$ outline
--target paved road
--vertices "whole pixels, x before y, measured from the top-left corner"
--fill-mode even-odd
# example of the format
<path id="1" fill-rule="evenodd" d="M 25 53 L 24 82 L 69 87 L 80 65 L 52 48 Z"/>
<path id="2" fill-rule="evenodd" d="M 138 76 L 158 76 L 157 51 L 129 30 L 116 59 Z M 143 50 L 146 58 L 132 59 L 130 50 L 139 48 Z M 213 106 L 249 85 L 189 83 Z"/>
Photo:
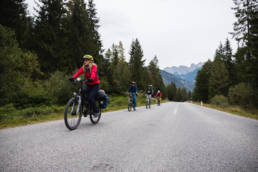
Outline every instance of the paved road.
<path id="1" fill-rule="evenodd" d="M 166 172 L 177 171 L 199 171 L 220 171 L 224 172 L 237 171 L 258 171 L 258 121 L 246 118 L 236 116 L 210 109 L 187 103 L 166 103 L 159 107 L 154 106 L 149 110 L 141 108 L 134 112 L 128 112 L 124 110 L 109 113 L 105 113 L 99 124 L 95 125 L 90 124 L 89 119 L 83 119 L 79 128 L 73 132 L 66 129 L 63 121 L 57 121 L 15 128 L 0 130 L 0 171 L 30 171 L 34 172 L 59 171 L 97 171 L 101 172 L 108 171 L 132 171 L 147 172 L 152 171 L 157 172 L 162 171 Z"/>

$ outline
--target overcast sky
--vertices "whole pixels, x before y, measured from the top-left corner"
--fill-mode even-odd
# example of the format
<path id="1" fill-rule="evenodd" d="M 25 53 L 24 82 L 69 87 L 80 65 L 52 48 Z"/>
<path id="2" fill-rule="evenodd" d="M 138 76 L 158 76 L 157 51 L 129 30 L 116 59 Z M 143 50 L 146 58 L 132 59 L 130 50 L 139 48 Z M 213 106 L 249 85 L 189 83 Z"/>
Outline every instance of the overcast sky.
<path id="1" fill-rule="evenodd" d="M 99 30 L 101 35 L 101 39 L 105 49 L 109 48 L 113 43 L 117 44 L 120 40 L 124 43 L 125 53 L 128 61 L 129 56 L 128 54 L 132 40 L 138 38 L 142 46 L 145 60 L 147 64 L 156 54 L 159 60 L 159 66 L 162 68 L 170 66 L 189 65 L 193 63 L 203 62 L 209 59 L 213 59 L 215 51 L 221 41 L 224 43 L 227 36 L 231 41 L 231 35 L 228 33 L 233 31 L 233 22 L 235 21 L 234 12 L 230 9 L 233 5 L 232 0 L 95 0 L 95 2 L 101 26 Z M 26 0 L 31 12 L 34 0 Z M 235 50 L 236 45 L 232 39 L 232 45 Z"/>

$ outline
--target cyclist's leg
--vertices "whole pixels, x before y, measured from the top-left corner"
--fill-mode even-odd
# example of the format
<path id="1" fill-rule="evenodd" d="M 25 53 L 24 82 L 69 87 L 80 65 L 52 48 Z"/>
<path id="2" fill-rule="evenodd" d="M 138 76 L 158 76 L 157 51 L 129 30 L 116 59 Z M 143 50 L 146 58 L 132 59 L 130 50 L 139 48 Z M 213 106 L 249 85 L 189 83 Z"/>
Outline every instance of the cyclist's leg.
<path id="1" fill-rule="evenodd" d="M 83 96 L 82 95 L 82 100 L 85 101 L 84 99 L 86 95 L 90 92 L 90 87 L 86 85 L 85 85 L 82 90 Z"/>
<path id="2" fill-rule="evenodd" d="M 133 98 L 133 106 L 136 107 L 136 93 L 134 93 L 132 94 Z"/>
<path id="3" fill-rule="evenodd" d="M 151 94 L 148 95 L 149 103 L 151 103 Z"/>
<path id="4" fill-rule="evenodd" d="M 89 100 L 93 107 L 93 110 L 96 114 L 98 111 L 96 104 L 95 97 L 99 89 L 99 84 L 92 86 L 89 94 Z"/>

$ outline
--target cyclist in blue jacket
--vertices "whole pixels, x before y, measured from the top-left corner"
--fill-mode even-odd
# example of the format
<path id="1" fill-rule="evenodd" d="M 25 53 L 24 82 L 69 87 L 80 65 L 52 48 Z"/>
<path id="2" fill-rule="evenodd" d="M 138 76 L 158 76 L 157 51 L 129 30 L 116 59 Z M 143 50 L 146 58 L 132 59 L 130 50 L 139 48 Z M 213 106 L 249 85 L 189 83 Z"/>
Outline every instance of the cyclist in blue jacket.
<path id="1" fill-rule="evenodd" d="M 136 102 L 137 89 L 136 82 L 132 81 L 134 82 L 131 82 L 130 87 L 129 85 L 128 93 L 131 93 L 133 97 L 133 105 L 134 111 L 137 105 Z"/>

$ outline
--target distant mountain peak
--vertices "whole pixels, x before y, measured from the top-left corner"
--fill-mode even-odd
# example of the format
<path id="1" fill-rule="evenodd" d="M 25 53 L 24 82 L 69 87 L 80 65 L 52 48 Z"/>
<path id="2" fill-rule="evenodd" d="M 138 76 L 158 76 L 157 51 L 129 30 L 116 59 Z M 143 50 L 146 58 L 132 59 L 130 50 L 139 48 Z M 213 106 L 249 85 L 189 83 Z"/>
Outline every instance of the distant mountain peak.
<path id="1" fill-rule="evenodd" d="M 195 79 L 198 72 L 202 67 L 204 63 L 202 62 L 200 62 L 196 64 L 193 63 L 189 66 L 182 65 L 178 66 L 173 66 L 164 68 L 164 71 L 167 72 L 177 78 L 177 80 L 173 80 L 178 82 L 176 83 L 180 86 L 178 87 L 185 87 L 189 89 L 187 90 L 192 90 L 194 86 L 195 82 Z M 172 80 L 173 77 L 172 77 L 167 74 L 166 75 L 163 71 L 163 80 Z M 185 81 L 185 83 L 182 83 L 182 81 Z"/>
<path id="2" fill-rule="evenodd" d="M 189 66 L 182 65 L 178 66 L 167 67 L 163 69 L 165 70 L 165 71 L 170 73 L 173 74 L 181 75 L 186 74 L 195 70 L 198 68 L 201 68 L 204 63 L 202 62 L 200 62 L 196 64 L 193 63 Z"/>

